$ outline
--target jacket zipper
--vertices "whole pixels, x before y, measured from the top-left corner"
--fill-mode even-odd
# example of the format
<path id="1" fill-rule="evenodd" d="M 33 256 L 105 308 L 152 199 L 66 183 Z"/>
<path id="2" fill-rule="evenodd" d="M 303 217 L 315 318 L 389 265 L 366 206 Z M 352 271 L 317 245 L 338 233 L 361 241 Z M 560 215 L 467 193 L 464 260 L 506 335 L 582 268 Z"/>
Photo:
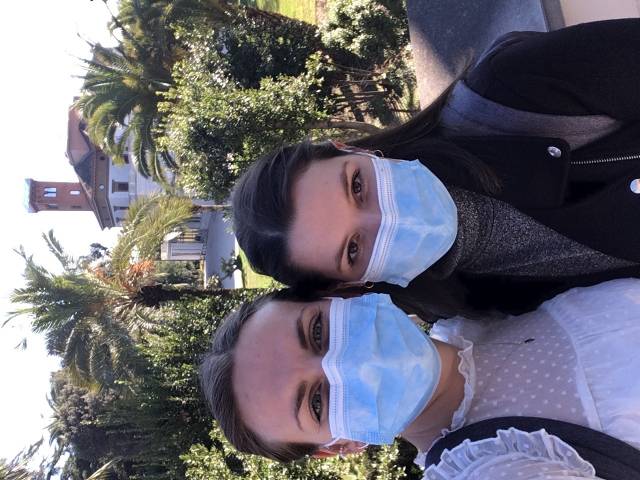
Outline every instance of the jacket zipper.
<path id="1" fill-rule="evenodd" d="M 609 157 L 599 158 L 586 160 L 570 161 L 570 165 L 588 165 L 608 163 L 613 163 L 623 161 L 636 160 L 640 160 L 640 154 L 635 154 L 631 155 L 625 155 Z"/>

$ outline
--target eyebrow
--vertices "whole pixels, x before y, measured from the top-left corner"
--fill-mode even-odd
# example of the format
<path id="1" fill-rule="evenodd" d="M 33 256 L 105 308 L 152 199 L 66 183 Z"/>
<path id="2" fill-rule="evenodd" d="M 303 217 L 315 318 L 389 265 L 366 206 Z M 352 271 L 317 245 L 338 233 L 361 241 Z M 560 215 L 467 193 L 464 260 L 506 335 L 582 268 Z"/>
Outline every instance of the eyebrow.
<path id="1" fill-rule="evenodd" d="M 342 242 L 340 247 L 336 254 L 335 261 L 337 268 L 337 272 L 342 272 L 342 259 L 344 255 L 345 250 L 348 239 L 345 237 Z M 343 167 L 340 174 L 340 183 L 342 183 L 345 195 L 348 200 L 349 196 L 349 184 L 346 172 L 347 168 L 347 161 L 343 161 Z"/>
<path id="2" fill-rule="evenodd" d="M 302 319 L 304 309 L 302 309 L 297 319 L 296 324 L 296 331 L 301 347 L 305 350 L 309 349 L 306 337 L 304 331 Z"/>
<path id="3" fill-rule="evenodd" d="M 302 430 L 300 419 L 300 412 L 306 389 L 306 383 L 302 382 L 297 389 L 294 406 L 293 414 L 299 429 Z M 308 350 L 309 348 L 304 331 L 302 318 L 303 316 L 304 308 L 302 308 L 296 321 L 296 332 L 301 346 L 304 350 Z"/>
<path id="4" fill-rule="evenodd" d="M 297 392 L 295 404 L 294 409 L 294 416 L 298 427 L 301 431 L 302 429 L 300 418 L 300 413 L 302 405 L 302 402 L 304 398 L 306 390 L 306 383 L 304 382 L 299 385 Z"/>

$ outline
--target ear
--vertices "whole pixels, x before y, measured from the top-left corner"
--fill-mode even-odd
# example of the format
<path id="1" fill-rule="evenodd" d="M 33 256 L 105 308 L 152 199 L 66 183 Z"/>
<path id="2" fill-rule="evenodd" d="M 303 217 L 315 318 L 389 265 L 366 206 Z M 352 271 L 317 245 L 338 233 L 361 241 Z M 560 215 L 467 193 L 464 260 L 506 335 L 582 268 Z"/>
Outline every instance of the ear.
<path id="1" fill-rule="evenodd" d="M 334 140 L 330 140 L 330 141 L 334 146 L 336 148 L 343 151 L 348 152 L 357 153 L 370 154 L 373 153 L 369 150 L 362 148 L 354 146 L 348 145 L 342 142 Z"/>
<path id="2" fill-rule="evenodd" d="M 328 451 L 322 448 L 320 448 L 313 454 L 312 455 L 313 458 L 319 459 L 323 459 L 332 457 L 336 455 L 337 455 L 337 453 Z"/>
<path id="3" fill-rule="evenodd" d="M 330 141 L 334 146 L 336 148 L 340 150 L 346 150 L 351 148 L 346 144 L 342 142 L 335 140 L 330 140 Z"/>
<path id="4" fill-rule="evenodd" d="M 363 295 L 365 292 L 364 287 L 364 283 L 360 281 L 354 281 L 350 282 L 341 282 L 336 284 L 332 292 L 330 292 L 332 296 L 338 296 L 344 298 L 349 298 Z"/>
<path id="5" fill-rule="evenodd" d="M 370 290 L 375 286 L 373 282 L 358 280 L 356 281 L 348 281 L 337 283 L 333 288 L 328 290 L 324 296 L 348 298 L 357 297 L 370 293 L 377 293 L 377 292 Z"/>
<path id="6" fill-rule="evenodd" d="M 366 450 L 368 444 L 363 442 L 355 441 L 349 441 L 344 444 L 343 453 L 346 454 L 357 454 L 361 453 Z"/>
<path id="7" fill-rule="evenodd" d="M 363 452 L 369 444 L 356 441 L 345 441 L 343 442 L 337 443 L 330 446 L 325 446 L 319 447 L 317 451 L 312 456 L 315 458 L 328 458 L 337 455 L 357 454 Z"/>

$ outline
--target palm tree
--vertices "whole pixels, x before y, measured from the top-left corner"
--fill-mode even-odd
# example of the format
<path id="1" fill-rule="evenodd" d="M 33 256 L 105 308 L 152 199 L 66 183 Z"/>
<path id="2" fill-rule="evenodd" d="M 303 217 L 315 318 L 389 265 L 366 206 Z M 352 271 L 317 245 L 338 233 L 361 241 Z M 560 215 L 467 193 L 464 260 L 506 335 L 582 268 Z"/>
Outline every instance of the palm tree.
<path id="1" fill-rule="evenodd" d="M 63 366 L 79 384 L 98 386 L 113 385 L 116 380 L 131 378 L 139 366 L 135 348 L 130 332 L 131 324 L 126 316 L 119 316 L 109 306 L 109 300 L 104 289 L 89 273 L 80 269 L 76 261 L 65 253 L 51 232 L 44 237 L 50 250 L 59 260 L 63 269 L 62 273 L 54 274 L 37 264 L 21 247 L 16 251 L 25 261 L 25 287 L 15 288 L 10 297 L 12 303 L 23 305 L 9 314 L 8 321 L 22 314 L 32 317 L 31 327 L 34 332 L 44 334 L 49 354 L 61 356 Z"/>
<path id="2" fill-rule="evenodd" d="M 40 440 L 24 449 L 10 461 L 0 457 L 0 480 L 45 480 L 44 467 L 44 461 L 40 464 L 40 468 L 36 471 L 30 470 L 29 464 L 38 452 L 43 443 L 43 439 Z"/>
<path id="3" fill-rule="evenodd" d="M 152 132 L 159 122 L 158 101 L 160 92 L 168 90 L 172 83 L 170 72 L 162 63 L 148 56 L 142 61 L 143 53 L 136 58 L 125 53 L 124 48 L 106 48 L 97 44 L 92 46 L 93 59 L 83 61 L 86 69 L 81 95 L 75 104 L 81 111 L 87 123 L 87 133 L 94 143 L 100 146 L 117 160 L 123 161 L 123 154 L 129 142 L 132 146 L 132 160 L 137 169 L 144 175 L 162 181 L 166 178 L 162 168 L 176 166 L 167 151 L 157 151 Z"/>
<path id="4" fill-rule="evenodd" d="M 225 209 L 225 205 L 202 206 L 194 205 L 191 199 L 172 195 L 153 195 L 140 198 L 130 205 L 116 244 L 111 250 L 109 264 L 93 270 L 94 275 L 101 281 L 104 289 L 108 290 L 111 303 L 116 310 L 131 318 L 140 307 L 157 307 L 164 302 L 178 300 L 186 296 L 197 296 L 201 297 L 229 294 L 225 289 L 211 290 L 203 290 L 191 288 L 166 286 L 158 282 L 155 267 L 161 245 L 166 235 L 182 229 L 188 220 L 200 211 L 209 209 L 216 210 Z"/>
<path id="5" fill-rule="evenodd" d="M 140 173 L 166 185 L 165 168 L 174 169 L 178 165 L 166 150 L 157 147 L 155 139 L 162 129 L 162 113 L 157 109 L 161 94 L 169 89 L 173 83 L 171 72 L 174 63 L 185 54 L 177 45 L 172 25 L 181 22 L 200 23 L 204 22 L 212 28 L 230 24 L 233 16 L 240 14 L 252 17 L 269 18 L 273 22 L 291 21 L 280 15 L 246 7 L 240 7 L 226 0 L 120 0 L 118 15 L 112 14 L 111 29 L 120 32 L 119 46 L 115 48 L 105 48 L 98 44 L 92 45 L 93 59 L 83 61 L 85 69 L 84 82 L 80 98 L 76 103 L 87 122 L 87 130 L 90 138 L 118 161 L 124 161 L 123 152 L 130 141 L 132 148 L 132 161 Z"/>
<path id="6" fill-rule="evenodd" d="M 33 476 L 31 471 L 28 468 L 25 463 L 21 462 L 8 462 L 4 459 L 0 459 L 0 480 L 33 480 Z"/>
<path id="7" fill-rule="evenodd" d="M 168 90 L 172 84 L 171 69 L 179 55 L 171 26 L 172 22 L 182 19 L 197 18 L 220 22 L 227 12 L 236 8 L 218 0 L 122 0 L 119 13 L 112 16 L 111 28 L 120 32 L 122 37 L 117 48 L 106 48 L 98 44 L 91 45 L 93 56 L 92 60 L 83 60 L 85 71 L 81 96 L 76 103 L 87 122 L 87 132 L 92 141 L 101 147 L 117 161 L 124 161 L 123 153 L 129 142 L 132 146 L 131 157 L 140 174 L 166 184 L 165 168 L 175 168 L 176 164 L 168 152 L 156 146 L 154 130 L 161 128 L 161 115 L 158 110 L 159 94 Z"/>

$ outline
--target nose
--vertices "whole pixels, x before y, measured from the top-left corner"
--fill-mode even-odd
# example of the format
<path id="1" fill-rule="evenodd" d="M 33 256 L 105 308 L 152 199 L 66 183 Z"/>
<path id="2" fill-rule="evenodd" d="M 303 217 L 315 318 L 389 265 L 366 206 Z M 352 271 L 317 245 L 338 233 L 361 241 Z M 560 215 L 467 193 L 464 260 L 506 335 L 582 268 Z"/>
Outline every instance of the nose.
<path id="1" fill-rule="evenodd" d="M 363 230 L 376 233 L 378 231 L 381 221 L 381 214 L 379 210 L 375 211 L 372 208 L 371 210 L 359 212 L 359 221 Z"/>
<path id="2" fill-rule="evenodd" d="M 313 382 L 321 375 L 325 375 L 322 368 L 322 360 L 323 356 L 315 353 L 308 352 L 308 353 L 297 359 L 287 367 L 288 373 L 282 372 L 288 377 L 295 380 L 297 382 L 302 381 Z"/>

